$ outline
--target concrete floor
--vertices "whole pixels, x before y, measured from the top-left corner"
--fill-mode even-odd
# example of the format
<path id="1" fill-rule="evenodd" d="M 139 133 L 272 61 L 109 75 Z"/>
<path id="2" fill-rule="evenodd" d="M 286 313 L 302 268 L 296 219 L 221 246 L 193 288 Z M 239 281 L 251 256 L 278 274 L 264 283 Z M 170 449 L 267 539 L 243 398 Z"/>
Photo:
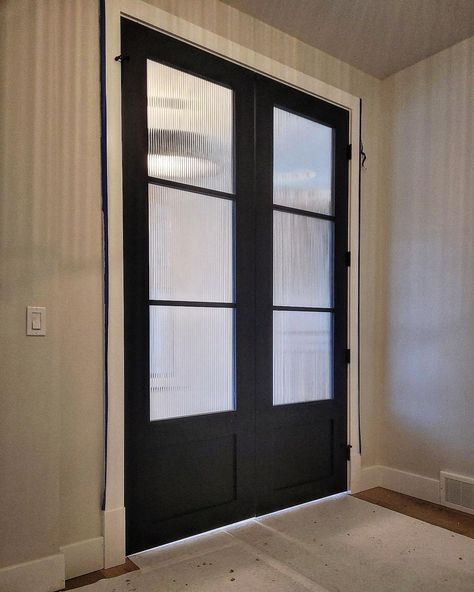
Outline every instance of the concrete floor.
<path id="1" fill-rule="evenodd" d="M 305 590 L 316 592 L 474 592 L 474 540 L 347 495 L 343 495 L 260 518 L 216 532 L 135 555 L 131 558 L 141 570 L 81 588 L 83 592 L 220 592 L 226 589 L 237 592 L 299 592 Z"/>

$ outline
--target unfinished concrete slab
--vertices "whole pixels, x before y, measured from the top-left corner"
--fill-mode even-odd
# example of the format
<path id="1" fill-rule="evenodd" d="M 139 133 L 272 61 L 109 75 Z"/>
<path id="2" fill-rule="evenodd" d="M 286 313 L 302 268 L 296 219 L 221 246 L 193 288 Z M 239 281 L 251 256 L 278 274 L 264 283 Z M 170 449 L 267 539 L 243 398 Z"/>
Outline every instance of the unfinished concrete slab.
<path id="1" fill-rule="evenodd" d="M 114 579 L 104 580 L 83 588 L 84 592 L 216 592 L 228 589 L 236 592 L 253 591 L 297 592 L 307 590 L 314 592 L 366 592 L 373 589 L 379 592 L 472 592 L 474 588 L 474 540 L 347 495 L 342 495 L 255 519 L 208 534 L 138 554 L 131 557 L 141 570 Z"/>

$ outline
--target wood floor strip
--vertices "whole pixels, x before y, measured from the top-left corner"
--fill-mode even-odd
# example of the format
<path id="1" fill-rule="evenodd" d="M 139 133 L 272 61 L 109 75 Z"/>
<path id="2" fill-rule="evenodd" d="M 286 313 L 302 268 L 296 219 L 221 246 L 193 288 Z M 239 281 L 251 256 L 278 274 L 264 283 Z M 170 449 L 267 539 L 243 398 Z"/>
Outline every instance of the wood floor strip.
<path id="1" fill-rule="evenodd" d="M 139 569 L 139 567 L 128 558 L 124 564 L 110 568 L 101 570 L 70 579 L 66 581 L 65 591 L 71 590 L 92 584 L 102 579 L 113 578 Z"/>
<path id="2" fill-rule="evenodd" d="M 353 495 L 356 498 L 367 501 L 397 512 L 468 537 L 474 538 L 474 515 L 472 515 L 419 499 L 380 487 L 376 487 Z"/>

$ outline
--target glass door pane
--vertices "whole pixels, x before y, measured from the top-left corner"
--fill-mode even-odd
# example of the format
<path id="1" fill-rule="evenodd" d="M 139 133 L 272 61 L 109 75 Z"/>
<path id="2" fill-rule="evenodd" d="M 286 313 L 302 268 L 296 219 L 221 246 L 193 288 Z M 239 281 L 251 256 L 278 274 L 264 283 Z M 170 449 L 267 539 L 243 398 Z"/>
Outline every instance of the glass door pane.
<path id="1" fill-rule="evenodd" d="M 233 201 L 160 186 L 149 185 L 149 288 L 151 300 L 173 300 L 219 302 L 233 302 Z"/>
<path id="2" fill-rule="evenodd" d="M 225 411 L 234 409 L 233 331 L 234 313 L 232 309 L 223 308 L 171 306 L 156 306 L 150 308 L 150 419 L 154 420 Z"/>
<path id="3" fill-rule="evenodd" d="M 274 108 L 274 204 L 330 215 L 334 213 L 333 194 L 333 129 L 329 127 L 279 108 Z"/>
<path id="4" fill-rule="evenodd" d="M 332 221 L 275 210 L 273 222 L 274 232 L 273 257 L 274 293 L 274 304 L 284 306 L 323 307 L 333 307 L 333 259 L 334 225 Z"/>
<path id="5" fill-rule="evenodd" d="M 148 117 L 148 172 L 150 176 L 220 191 L 232 193 L 234 189 L 233 158 L 233 94 L 232 90 L 179 70 L 148 59 L 147 63 Z"/>
<path id="6" fill-rule="evenodd" d="M 327 399 L 332 397 L 332 354 L 331 350 L 332 334 L 332 315 L 320 312 L 299 311 L 274 311 L 273 325 L 274 341 L 274 392 L 273 399 L 275 405 L 304 402 Z"/>

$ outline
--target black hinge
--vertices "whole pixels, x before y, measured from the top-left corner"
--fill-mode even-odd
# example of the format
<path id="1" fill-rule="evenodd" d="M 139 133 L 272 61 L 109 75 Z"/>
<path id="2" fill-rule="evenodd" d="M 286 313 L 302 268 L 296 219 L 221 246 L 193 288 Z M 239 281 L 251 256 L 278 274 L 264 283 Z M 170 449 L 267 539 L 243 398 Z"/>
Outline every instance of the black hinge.
<path id="1" fill-rule="evenodd" d="M 130 57 L 126 55 L 121 54 L 116 56 L 115 56 L 114 60 L 118 62 L 123 63 L 124 61 L 128 61 L 130 58 Z"/>
<path id="2" fill-rule="evenodd" d="M 350 267 L 351 265 L 351 252 L 349 251 L 347 251 L 345 255 L 345 263 L 347 267 Z"/>
<path id="3" fill-rule="evenodd" d="M 348 160 L 352 160 L 352 144 L 349 144 L 347 147 L 347 158 Z"/>
<path id="4" fill-rule="evenodd" d="M 351 350 L 346 348 L 345 353 L 346 364 L 350 364 L 351 362 Z"/>
<path id="5" fill-rule="evenodd" d="M 346 450 L 346 455 L 347 461 L 350 461 L 351 459 L 351 451 L 352 445 L 348 444 L 347 443 Z"/>

